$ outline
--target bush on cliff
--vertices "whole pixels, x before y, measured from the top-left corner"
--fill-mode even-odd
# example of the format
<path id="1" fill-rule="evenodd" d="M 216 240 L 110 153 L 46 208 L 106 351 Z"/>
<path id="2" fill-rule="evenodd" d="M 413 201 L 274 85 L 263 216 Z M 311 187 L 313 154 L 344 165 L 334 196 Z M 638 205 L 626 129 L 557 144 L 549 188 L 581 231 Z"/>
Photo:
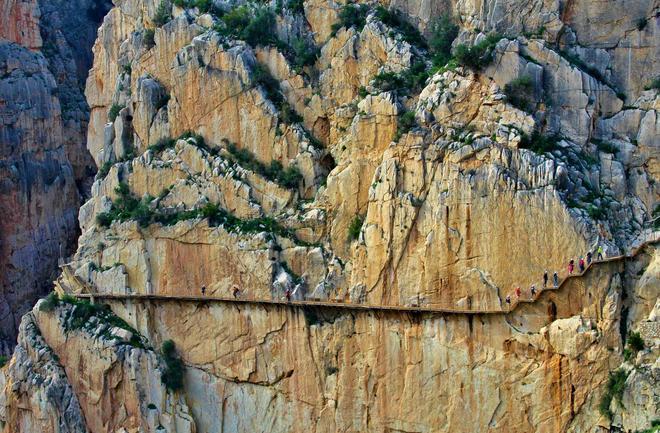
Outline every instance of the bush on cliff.
<path id="1" fill-rule="evenodd" d="M 518 109 L 529 112 L 533 109 L 535 103 L 533 96 L 534 86 L 531 77 L 526 75 L 515 79 L 505 85 L 504 92 L 509 103 Z"/>
<path id="2" fill-rule="evenodd" d="M 383 23 L 392 28 L 397 30 L 401 35 L 403 40 L 413 45 L 424 48 L 428 46 L 426 42 L 416 27 L 409 23 L 398 10 L 389 10 L 380 5 L 375 8 L 375 16 Z"/>
<path id="3" fill-rule="evenodd" d="M 483 69 L 492 62 L 494 55 L 494 49 L 496 45 L 502 38 L 501 36 L 495 33 L 492 33 L 487 36 L 479 43 L 470 47 L 464 44 L 458 45 L 455 51 L 455 58 L 460 65 L 468 67 L 477 70 Z"/>
<path id="4" fill-rule="evenodd" d="M 433 24 L 428 44 L 432 55 L 432 59 L 434 67 L 441 67 L 447 64 L 451 58 L 451 53 L 452 43 L 458 35 L 459 28 L 453 21 L 449 15 L 443 13 Z"/>
<path id="5" fill-rule="evenodd" d="M 619 369 L 610 373 L 605 392 L 602 396 L 599 405 L 599 410 L 601 414 L 611 419 L 612 413 L 610 408 L 611 404 L 614 399 L 619 403 L 621 403 L 628 373 L 624 369 Z"/>
<path id="6" fill-rule="evenodd" d="M 171 8 L 171 3 L 167 0 L 162 0 L 156 10 L 153 20 L 154 24 L 158 27 L 162 27 L 164 25 L 172 19 Z"/>
<path id="7" fill-rule="evenodd" d="M 278 40 L 274 31 L 275 23 L 275 14 L 269 9 L 264 6 L 253 11 L 244 4 L 226 13 L 221 19 L 222 24 L 216 26 L 215 30 L 222 35 L 246 41 L 250 45 L 254 47 L 260 45 L 278 45 Z"/>
<path id="8" fill-rule="evenodd" d="M 2 355 L 0 355 L 0 368 L 2 368 L 7 364 L 8 360 L 8 358 L 6 356 Z"/>
<path id="9" fill-rule="evenodd" d="M 57 293 L 55 292 L 51 292 L 44 300 L 40 305 L 39 310 L 43 312 L 49 312 L 54 310 L 59 304 L 59 298 Z"/>
<path id="10" fill-rule="evenodd" d="M 365 5 L 361 5 L 346 4 L 342 8 L 339 14 L 338 21 L 331 26 L 332 36 L 335 36 L 338 31 L 342 28 L 347 28 L 355 27 L 357 31 L 361 31 L 366 23 L 366 19 L 369 8 Z"/>
<path id="11" fill-rule="evenodd" d="M 348 229 L 348 237 L 349 241 L 357 240 L 361 231 L 364 220 L 364 217 L 360 215 L 356 215 L 351 222 Z"/>
<path id="12" fill-rule="evenodd" d="M 161 354 L 163 357 L 165 364 L 165 368 L 161 375 L 161 379 L 164 385 L 170 390 L 175 391 L 180 390 L 183 386 L 183 382 L 184 364 L 176 352 L 175 343 L 171 340 L 165 340 L 161 347 Z"/>

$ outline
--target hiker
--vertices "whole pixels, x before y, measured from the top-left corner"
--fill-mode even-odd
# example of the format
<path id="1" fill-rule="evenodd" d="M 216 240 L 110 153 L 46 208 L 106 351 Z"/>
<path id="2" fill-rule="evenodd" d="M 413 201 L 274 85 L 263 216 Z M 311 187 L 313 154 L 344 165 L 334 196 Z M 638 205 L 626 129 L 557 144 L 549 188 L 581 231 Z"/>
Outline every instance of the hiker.
<path id="1" fill-rule="evenodd" d="M 555 289 L 558 288 L 558 282 L 559 284 L 558 276 L 557 272 L 554 272 L 553 277 L 553 284 Z"/>
<path id="2" fill-rule="evenodd" d="M 506 305 L 507 303 L 510 307 L 511 302 L 511 298 L 510 295 L 507 295 L 505 299 Z"/>
<path id="3" fill-rule="evenodd" d="M 239 295 L 240 295 L 240 291 L 238 287 L 234 287 L 232 293 L 234 298 L 237 299 L 238 299 Z"/>
<path id="4" fill-rule="evenodd" d="M 599 261 L 602 261 L 603 259 L 603 248 L 602 246 L 598 246 L 597 253 L 597 257 Z"/>
<path id="5" fill-rule="evenodd" d="M 290 289 L 287 289 L 285 293 L 286 298 L 287 302 L 290 302 L 291 300 L 291 293 Z"/>
<path id="6" fill-rule="evenodd" d="M 547 270 L 546 270 L 543 275 L 543 288 L 545 289 L 547 286 L 548 278 L 548 274 Z"/>
<path id="7" fill-rule="evenodd" d="M 202 296 L 205 296 L 206 288 L 205 286 L 202 286 L 201 289 Z"/>
<path id="8" fill-rule="evenodd" d="M 535 285 L 532 285 L 530 290 L 531 294 L 530 298 L 531 297 L 533 299 L 536 293 L 536 289 Z"/>
<path id="9" fill-rule="evenodd" d="M 520 288 L 521 287 L 517 287 L 515 290 L 516 297 L 519 298 L 520 298 L 522 292 Z"/>
<path id="10" fill-rule="evenodd" d="M 579 265 L 580 273 L 583 273 L 585 270 L 585 262 L 583 257 L 580 257 L 579 261 Z"/>
<path id="11" fill-rule="evenodd" d="M 590 265 L 592 261 L 592 255 L 593 257 L 591 250 L 589 250 L 586 256 L 587 258 L 587 265 Z"/>
<path id="12" fill-rule="evenodd" d="M 568 271 L 569 275 L 573 274 L 574 268 L 574 261 L 575 260 L 571 259 L 568 266 Z"/>

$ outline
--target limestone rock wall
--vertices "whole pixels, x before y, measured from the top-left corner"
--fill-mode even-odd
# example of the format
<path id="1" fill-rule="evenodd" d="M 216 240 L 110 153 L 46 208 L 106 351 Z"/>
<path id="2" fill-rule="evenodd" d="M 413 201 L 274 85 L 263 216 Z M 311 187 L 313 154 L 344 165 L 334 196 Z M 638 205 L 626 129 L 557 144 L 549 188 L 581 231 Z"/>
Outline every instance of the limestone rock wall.
<path id="1" fill-rule="evenodd" d="M 119 0 L 100 26 L 85 92 L 90 111 L 87 146 L 100 171 L 78 216 L 81 233 L 75 259 L 56 287 L 114 294 L 200 295 L 203 286 L 209 296 L 281 299 L 288 290 L 294 298 L 388 305 L 418 305 L 477 310 L 499 309 L 516 286 L 526 298 L 545 270 L 565 276 L 565 264 L 601 244 L 607 256 L 621 254 L 651 227 L 659 199 L 658 89 L 643 90 L 657 74 L 657 3 L 641 0 L 629 7 L 616 3 L 606 11 L 599 5 L 525 0 L 509 2 L 391 2 L 386 5 L 429 37 L 436 17 L 448 12 L 460 28 L 455 45 L 480 43 L 491 30 L 501 34 L 487 66 L 430 69 L 431 57 L 422 45 L 408 42 L 399 29 L 382 22 L 370 2 L 363 26 L 333 29 L 343 5 L 309 0 L 294 12 L 287 4 L 245 5 L 248 11 L 269 6 L 278 43 L 253 44 L 221 35 L 220 15 L 163 3 L 171 16 L 164 19 L 159 0 Z M 604 264 L 506 315 L 425 316 L 198 303 L 111 303 L 111 308 L 156 347 L 172 338 L 186 366 L 184 391 L 172 396 L 161 389 L 156 352 L 109 345 L 101 330 L 68 331 L 68 305 L 50 313 L 31 312 L 47 344 L 59 357 L 91 432 L 157 428 L 144 404 L 157 395 L 170 427 L 187 431 L 491 431 L 595 432 L 645 428 L 657 385 L 657 251 L 650 249 L 629 263 Z M 636 368 L 625 380 L 624 406 L 615 398 L 607 411 L 598 408 L 612 370 Z M 517 108 L 505 89 L 514 79 L 527 76 L 530 110 Z M 644 332 L 649 343 L 633 359 L 624 354 L 628 330 Z M 309 65 L 296 64 L 301 42 L 315 50 Z M 7 400 L 4 419 L 21 422 L 15 404 Z M 431 72 L 415 84 L 404 83 L 421 65 Z M 241 5 L 216 2 L 225 13 Z M 116 400 L 128 402 L 113 412 Z M 9 374 L 7 382 L 23 383 Z"/>
<path id="2" fill-rule="evenodd" d="M 29 309 L 38 297 L 44 294 L 57 274 L 57 257 L 68 256 L 74 249 L 78 233 L 76 217 L 81 200 L 88 193 L 95 166 L 85 146 L 88 111 L 82 92 L 82 85 L 91 64 L 91 45 L 96 36 L 96 29 L 110 3 L 87 0 L 71 1 L 12 1 L 0 3 L 0 140 L 2 144 L 0 168 L 0 195 L 3 203 L 0 226 L 0 260 L 3 270 L 0 289 L 0 353 L 8 353 L 14 344 L 21 315 Z"/>

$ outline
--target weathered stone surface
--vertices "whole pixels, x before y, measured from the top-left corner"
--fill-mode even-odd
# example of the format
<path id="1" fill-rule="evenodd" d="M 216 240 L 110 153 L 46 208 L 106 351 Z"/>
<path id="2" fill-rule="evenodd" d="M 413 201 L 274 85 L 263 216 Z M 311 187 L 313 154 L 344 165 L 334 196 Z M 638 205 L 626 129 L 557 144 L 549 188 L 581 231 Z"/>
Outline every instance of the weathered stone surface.
<path id="1" fill-rule="evenodd" d="M 71 165 L 62 146 L 63 140 L 60 105 L 55 95 L 56 85 L 43 57 L 13 43 L 0 42 L 0 101 L 0 135 L 2 143 L 0 169 L 0 199 L 4 205 L 0 208 L 0 232 L 2 236 L 0 247 L 0 261 L 2 269 L 0 296 L 0 353 L 8 353 L 7 347 L 13 347 L 21 315 L 31 307 L 36 299 L 45 293 L 55 276 L 58 257 L 71 252 L 77 229 L 76 219 L 79 197 Z"/>
<path id="2" fill-rule="evenodd" d="M 0 355 L 13 346 L 20 317 L 47 290 L 56 274 L 57 258 L 72 253 L 78 230 L 75 217 L 80 203 L 80 194 L 85 195 L 89 187 L 89 181 L 94 172 L 94 164 L 85 147 L 87 108 L 81 88 L 92 60 L 90 48 L 96 33 L 96 28 L 108 6 L 108 1 L 10 1 L 0 3 L 0 140 L 2 144 L 0 168 L 0 199 L 5 203 L 0 213 L 0 230 L 3 238 L 0 247 L 0 262 L 3 269 L 0 291 Z"/>
<path id="3" fill-rule="evenodd" d="M 82 234 L 75 259 L 58 283 L 58 288 L 119 294 L 200 295 L 281 299 L 288 290 L 293 298 L 393 305 L 433 305 L 464 309 L 500 309 L 515 287 L 522 287 L 522 303 L 546 270 L 564 275 L 567 262 L 602 244 L 607 256 L 619 255 L 648 227 L 658 200 L 658 90 L 640 91 L 653 69 L 657 47 L 652 1 L 638 1 L 617 18 L 612 10 L 580 13 L 573 5 L 547 1 L 475 2 L 387 2 L 428 36 L 434 18 L 448 11 L 460 26 L 457 44 L 479 42 L 493 29 L 507 34 L 497 45 L 492 64 L 473 69 L 450 66 L 426 77 L 407 75 L 409 66 L 432 58 L 370 12 L 363 27 L 332 29 L 342 4 L 307 0 L 295 13 L 290 2 L 275 5 L 274 33 L 283 43 L 252 47 L 210 29 L 221 19 L 193 8 L 172 7 L 173 19 L 155 26 L 159 0 L 123 0 L 107 15 L 94 48 L 95 60 L 85 90 L 91 109 L 88 146 L 97 164 L 105 166 L 79 216 Z M 95 416 L 86 426 L 95 431 L 148 431 L 156 424 L 144 408 L 143 388 L 155 391 L 176 431 L 421 431 L 584 432 L 645 428 L 655 404 L 657 344 L 651 337 L 657 328 L 657 254 L 650 248 L 633 260 L 603 264 L 505 315 L 412 315 L 242 304 L 163 302 L 112 302 L 112 308 L 157 347 L 173 338 L 186 365 L 184 391 L 164 397 L 154 353 L 126 347 L 138 333 L 109 326 L 66 332 L 68 306 L 49 314 L 32 312 L 47 342 L 58 354 L 84 412 Z M 641 369 L 626 382 L 628 410 L 613 404 L 611 420 L 597 410 L 612 369 Z M 505 86 L 523 75 L 531 77 L 534 109 L 529 113 L 515 107 Z M 626 362 L 621 330 L 639 330 L 650 344 Z M 320 50 L 300 67 L 299 37 Z M 121 203 L 119 185 L 133 196 Z M 643 30 L 635 20 L 643 15 L 650 19 Z M 584 0 L 582 8 L 606 9 Z M 4 413 L 18 413 L 10 403 Z"/>

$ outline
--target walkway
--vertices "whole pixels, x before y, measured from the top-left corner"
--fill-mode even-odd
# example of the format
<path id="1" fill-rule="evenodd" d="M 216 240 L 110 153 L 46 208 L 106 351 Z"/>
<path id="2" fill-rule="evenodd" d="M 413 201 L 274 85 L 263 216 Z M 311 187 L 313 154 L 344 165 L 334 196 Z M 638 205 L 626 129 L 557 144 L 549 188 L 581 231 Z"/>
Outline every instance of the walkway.
<path id="1" fill-rule="evenodd" d="M 105 300 L 148 302 L 182 302 L 225 303 L 262 306 L 278 305 L 293 308 L 318 307 L 349 311 L 375 311 L 423 314 L 427 313 L 447 315 L 497 315 L 508 314 L 514 311 L 520 304 L 533 303 L 546 291 L 559 290 L 571 279 L 582 277 L 593 267 L 634 257 L 648 245 L 660 242 L 660 233 L 654 233 L 653 237 L 647 240 L 634 249 L 630 254 L 617 256 L 598 261 L 592 261 L 583 272 L 569 275 L 561 281 L 557 287 L 539 288 L 534 298 L 512 300 L 510 308 L 503 308 L 487 310 L 453 308 L 449 307 L 419 306 L 405 306 L 395 305 L 391 306 L 366 304 L 346 303 L 339 301 L 315 301 L 311 300 L 297 301 L 254 299 L 247 299 L 224 297 L 155 295 L 151 294 L 72 294 L 78 299 L 89 299 L 94 301 Z M 92 288 L 86 283 L 74 276 L 80 286 Z M 67 276 L 72 277 L 73 273 L 70 269 L 66 269 Z M 63 264 L 63 268 L 69 266 Z"/>

